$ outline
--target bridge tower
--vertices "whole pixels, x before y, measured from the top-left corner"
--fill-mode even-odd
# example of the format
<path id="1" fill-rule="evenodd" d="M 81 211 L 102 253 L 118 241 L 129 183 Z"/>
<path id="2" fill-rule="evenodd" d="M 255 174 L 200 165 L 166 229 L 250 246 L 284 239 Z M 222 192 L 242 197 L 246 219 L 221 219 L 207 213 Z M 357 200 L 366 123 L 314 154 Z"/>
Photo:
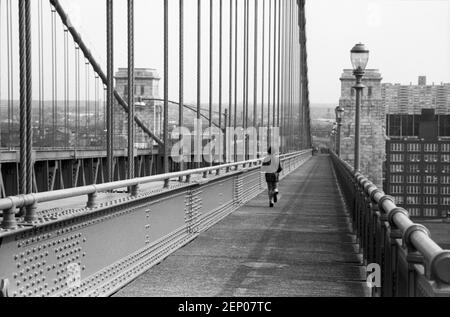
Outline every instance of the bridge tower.
<path id="1" fill-rule="evenodd" d="M 381 85 L 382 77 L 378 70 L 371 69 L 367 71 L 362 83 L 366 86 L 363 93 L 361 113 L 361 172 L 369 177 L 372 182 L 381 189 L 383 181 L 383 163 L 385 159 L 386 151 L 385 127 L 386 125 L 386 110 L 382 101 Z M 345 110 L 341 132 L 341 155 L 342 159 L 353 165 L 354 161 L 355 116 L 356 98 L 356 93 L 353 87 L 355 84 L 355 78 L 352 70 L 345 69 L 341 77 L 341 93 L 340 104 Z"/>
<path id="2" fill-rule="evenodd" d="M 154 132 L 156 136 L 161 137 L 162 133 L 162 102 L 154 100 L 160 98 L 159 89 L 159 85 L 161 78 L 157 70 L 146 68 L 135 68 L 135 89 L 134 89 L 136 104 L 136 115 Z M 116 103 L 114 109 L 115 120 L 114 125 L 114 130 L 117 135 L 115 144 L 126 147 L 127 141 L 127 115 L 120 106 Z M 116 89 L 126 101 L 127 100 L 128 84 L 128 68 L 119 68 L 115 76 L 115 85 Z M 148 148 L 149 144 L 143 131 L 139 131 L 136 136 L 136 147 L 144 147 Z"/>

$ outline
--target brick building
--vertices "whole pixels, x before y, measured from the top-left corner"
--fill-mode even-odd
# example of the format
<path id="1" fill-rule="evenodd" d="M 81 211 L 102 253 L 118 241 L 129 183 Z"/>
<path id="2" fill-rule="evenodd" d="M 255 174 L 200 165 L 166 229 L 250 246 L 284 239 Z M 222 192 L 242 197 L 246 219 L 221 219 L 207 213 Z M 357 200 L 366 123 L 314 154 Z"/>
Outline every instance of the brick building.
<path id="1" fill-rule="evenodd" d="M 419 118 L 416 122 L 417 130 L 407 134 L 417 134 L 405 137 L 399 135 L 402 130 L 392 130 L 392 134 L 387 142 L 387 158 L 385 168 L 385 192 L 395 198 L 397 204 L 410 212 L 412 217 L 425 218 L 447 218 L 450 214 L 450 137 L 441 135 L 438 126 L 439 120 L 435 109 L 423 109 L 421 115 L 404 115 L 404 118 L 409 117 Z"/>
<path id="2" fill-rule="evenodd" d="M 386 193 L 394 197 L 398 205 L 408 209 L 413 217 L 424 218 L 437 218 L 448 217 L 450 210 L 450 84 L 427 85 L 426 76 L 420 76 L 417 85 L 382 84 L 382 93 L 387 112 L 386 121 L 388 139 L 386 148 L 387 152 L 385 167 L 385 178 L 384 185 Z"/>

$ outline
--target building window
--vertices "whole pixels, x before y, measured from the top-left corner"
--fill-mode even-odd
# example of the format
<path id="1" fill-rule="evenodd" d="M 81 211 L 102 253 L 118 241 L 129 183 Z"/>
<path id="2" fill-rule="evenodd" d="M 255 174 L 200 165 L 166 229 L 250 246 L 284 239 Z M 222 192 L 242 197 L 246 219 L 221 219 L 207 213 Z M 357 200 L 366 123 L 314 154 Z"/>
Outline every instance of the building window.
<path id="1" fill-rule="evenodd" d="M 410 154 L 409 157 L 409 162 L 421 162 L 421 155 L 419 154 Z"/>
<path id="2" fill-rule="evenodd" d="M 441 152 L 448 153 L 450 152 L 450 144 L 441 144 Z"/>
<path id="3" fill-rule="evenodd" d="M 438 188 L 435 186 L 424 186 L 424 194 L 427 195 L 437 195 L 438 193 Z"/>
<path id="4" fill-rule="evenodd" d="M 403 194 L 403 186 L 402 186 L 394 185 L 396 186 L 391 186 L 391 194 Z"/>
<path id="5" fill-rule="evenodd" d="M 394 184 L 400 184 L 404 183 L 404 179 L 402 175 L 391 175 L 391 183 Z"/>
<path id="6" fill-rule="evenodd" d="M 128 87 L 126 84 L 124 87 L 124 91 L 123 95 L 126 96 L 128 95 Z"/>
<path id="7" fill-rule="evenodd" d="M 414 120 L 413 116 L 409 115 L 402 115 L 401 117 L 402 123 L 401 121 L 402 129 L 402 135 L 403 137 L 410 136 L 414 136 Z"/>
<path id="8" fill-rule="evenodd" d="M 450 197 L 443 197 L 442 200 L 441 204 L 444 206 L 450 206 Z"/>
<path id="9" fill-rule="evenodd" d="M 395 143 L 391 144 L 391 151 L 396 152 L 403 152 L 404 150 L 404 144 L 400 143 Z"/>
<path id="10" fill-rule="evenodd" d="M 429 152 L 434 153 L 438 152 L 438 144 L 425 144 L 424 149 L 424 151 L 429 153 L 431 153 Z"/>
<path id="11" fill-rule="evenodd" d="M 389 136 L 401 136 L 401 116 L 399 115 L 390 115 L 389 118 Z"/>
<path id="12" fill-rule="evenodd" d="M 408 213 L 409 211 L 410 216 L 414 217 L 418 217 L 421 216 L 421 209 L 419 208 L 409 208 Z"/>
<path id="13" fill-rule="evenodd" d="M 420 197 L 418 196 L 407 196 L 406 203 L 406 204 L 411 205 L 419 205 L 420 203 Z"/>
<path id="14" fill-rule="evenodd" d="M 423 197 L 424 199 L 424 205 L 438 205 L 438 197 L 429 196 L 425 196 Z"/>
<path id="15" fill-rule="evenodd" d="M 441 155 L 441 162 L 446 163 L 450 163 L 450 155 L 448 154 L 444 154 L 446 155 Z"/>
<path id="16" fill-rule="evenodd" d="M 404 162 L 404 155 L 402 154 L 395 154 L 391 155 L 391 162 L 400 162 L 398 163 Z"/>
<path id="17" fill-rule="evenodd" d="M 143 84 L 141 87 L 141 96 L 144 96 L 145 94 L 145 87 Z"/>
<path id="18" fill-rule="evenodd" d="M 392 165 L 391 166 L 391 173 L 403 173 L 404 171 L 404 165 L 400 164 L 394 164 Z"/>
<path id="19" fill-rule="evenodd" d="M 432 154 L 428 154 L 424 155 L 424 161 L 428 163 L 437 163 L 438 161 L 438 155 Z"/>
<path id="20" fill-rule="evenodd" d="M 421 179 L 421 177 L 416 175 L 411 175 L 409 176 L 408 177 L 408 182 L 406 183 L 411 184 L 419 184 Z"/>
<path id="21" fill-rule="evenodd" d="M 373 95 L 373 87 L 368 87 L 368 96 L 370 99 Z"/>
<path id="22" fill-rule="evenodd" d="M 443 136 L 444 137 L 446 136 L 450 136 L 450 115 L 440 115 L 439 118 L 439 136 Z"/>
<path id="23" fill-rule="evenodd" d="M 394 199 L 396 204 L 399 205 L 403 205 L 404 203 L 404 197 L 402 196 L 395 196 Z"/>
<path id="24" fill-rule="evenodd" d="M 441 179 L 441 184 L 448 185 L 450 185 L 450 176 L 442 176 Z"/>
<path id="25" fill-rule="evenodd" d="M 407 194 L 412 195 L 419 195 L 420 193 L 420 186 L 407 186 Z"/>
<path id="26" fill-rule="evenodd" d="M 420 167 L 418 164 L 413 164 L 409 165 L 409 173 L 414 173 L 412 174 L 419 173 L 421 172 Z"/>
<path id="27" fill-rule="evenodd" d="M 425 173 L 430 174 L 436 174 L 436 170 L 437 171 L 436 165 L 432 164 L 426 164 L 425 169 Z"/>
<path id="28" fill-rule="evenodd" d="M 442 187 L 441 188 L 441 194 L 444 195 L 450 195 L 450 187 L 448 186 L 444 186 Z"/>
<path id="29" fill-rule="evenodd" d="M 438 182 L 438 177 L 436 176 L 424 176 L 424 183 L 427 184 L 437 184 Z"/>
<path id="30" fill-rule="evenodd" d="M 420 152 L 421 150 L 421 146 L 420 144 L 412 143 L 413 144 L 408 144 L 407 147 L 407 151 L 410 152 Z"/>
<path id="31" fill-rule="evenodd" d="M 444 165 L 442 168 L 442 173 L 445 174 L 450 174 L 450 165 Z"/>
<path id="32" fill-rule="evenodd" d="M 437 217 L 438 213 L 437 209 L 435 208 L 425 208 L 424 211 L 424 216 L 427 217 Z"/>
<path id="33" fill-rule="evenodd" d="M 351 97 L 355 97 L 355 89 L 353 88 L 351 88 Z"/>

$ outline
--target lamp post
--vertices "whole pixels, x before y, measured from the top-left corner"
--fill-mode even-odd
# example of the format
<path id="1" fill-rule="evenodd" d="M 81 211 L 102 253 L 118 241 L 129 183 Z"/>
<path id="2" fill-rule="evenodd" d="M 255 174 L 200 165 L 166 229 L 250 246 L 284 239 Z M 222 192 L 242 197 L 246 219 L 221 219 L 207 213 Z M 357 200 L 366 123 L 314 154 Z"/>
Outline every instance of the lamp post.
<path id="1" fill-rule="evenodd" d="M 330 134 L 331 140 L 330 140 L 332 143 L 332 147 L 331 147 L 334 152 L 336 152 L 336 140 L 337 130 L 336 126 L 334 126 Z"/>
<path id="2" fill-rule="evenodd" d="M 337 132 L 337 137 L 336 154 L 337 154 L 339 158 L 341 154 L 341 135 L 342 123 L 343 117 L 345 110 L 343 107 L 339 106 L 335 108 L 337 127 L 338 127 Z"/>
<path id="3" fill-rule="evenodd" d="M 360 171 L 360 116 L 361 106 L 362 92 L 365 87 L 362 83 L 363 76 L 365 75 L 365 70 L 368 63 L 369 57 L 369 52 L 366 48 L 364 44 L 360 43 L 355 45 L 351 51 L 351 60 L 353 67 L 353 73 L 356 79 L 356 85 L 353 87 L 356 91 L 355 131 L 355 152 L 354 167 L 356 171 Z"/>

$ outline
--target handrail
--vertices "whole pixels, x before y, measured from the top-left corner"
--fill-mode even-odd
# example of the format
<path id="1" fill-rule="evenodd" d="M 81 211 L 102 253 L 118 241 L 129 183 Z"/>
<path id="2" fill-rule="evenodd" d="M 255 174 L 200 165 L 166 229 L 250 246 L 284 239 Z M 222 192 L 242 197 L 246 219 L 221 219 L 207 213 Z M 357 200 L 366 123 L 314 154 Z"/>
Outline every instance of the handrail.
<path id="1" fill-rule="evenodd" d="M 374 203 L 378 205 L 385 214 L 391 226 L 398 229 L 401 232 L 404 245 L 412 252 L 418 251 L 423 257 L 429 270 L 430 279 L 435 279 L 440 283 L 450 284 L 450 250 L 444 250 L 431 238 L 430 231 L 424 226 L 413 222 L 410 218 L 408 211 L 397 206 L 393 198 L 387 195 L 362 174 L 353 168 L 346 162 L 342 160 L 333 152 L 331 152 L 333 159 L 344 168 L 360 188 Z"/>
<path id="2" fill-rule="evenodd" d="M 39 193 L 9 197 L 0 200 L 0 210 L 3 210 L 3 222 L 8 227 L 9 220 L 14 222 L 15 212 L 16 209 L 27 207 L 35 209 L 36 204 L 46 202 L 89 195 L 89 203 L 91 207 L 95 206 L 94 200 L 96 193 L 105 192 L 116 190 L 123 188 L 132 188 L 137 189 L 137 186 L 149 183 L 167 181 L 171 179 L 180 179 L 187 176 L 189 182 L 191 175 L 202 174 L 206 176 L 210 172 L 216 171 L 218 173 L 223 169 L 230 169 L 235 167 L 260 164 L 264 158 L 262 158 L 252 160 L 237 162 L 192 170 L 139 178 L 96 185 L 92 185 L 69 189 L 65 189 L 56 191 Z M 285 160 L 311 152 L 311 150 L 307 150 L 280 155 L 281 160 Z M 137 195 L 136 190 L 132 195 Z"/>

